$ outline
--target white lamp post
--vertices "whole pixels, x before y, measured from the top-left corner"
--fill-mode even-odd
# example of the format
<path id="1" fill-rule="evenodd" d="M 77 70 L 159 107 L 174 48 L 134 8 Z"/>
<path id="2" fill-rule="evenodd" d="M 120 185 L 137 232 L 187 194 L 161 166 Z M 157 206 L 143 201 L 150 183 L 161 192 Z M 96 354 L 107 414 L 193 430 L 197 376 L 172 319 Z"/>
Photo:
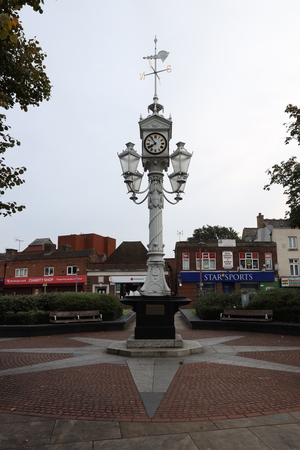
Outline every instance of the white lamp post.
<path id="1" fill-rule="evenodd" d="M 184 147 L 184 143 L 179 142 L 175 151 L 169 156 L 153 158 L 143 158 L 145 169 L 148 173 L 148 185 L 145 190 L 140 191 L 140 187 L 143 175 L 137 170 L 138 164 L 141 157 L 133 148 L 134 144 L 130 143 L 126 144 L 127 148 L 122 153 L 118 155 L 121 163 L 124 180 L 131 195 L 130 199 L 136 203 L 141 205 L 148 197 L 149 221 L 149 237 L 147 271 L 147 276 L 144 284 L 140 291 L 141 295 L 161 296 L 170 295 L 171 291 L 165 280 L 164 269 L 164 264 L 162 211 L 165 199 L 172 204 L 178 203 L 182 198 L 188 174 L 187 172 L 192 154 L 187 151 Z M 163 187 L 163 172 L 169 165 L 169 160 L 171 160 L 174 171 L 169 177 L 172 189 L 170 192 Z M 176 194 L 175 198 L 175 202 L 170 201 L 165 194 Z M 140 203 L 137 195 L 147 193 Z"/>
<path id="2" fill-rule="evenodd" d="M 79 268 L 76 269 L 76 273 L 75 288 L 75 292 L 79 291 L 78 290 L 78 282 Z"/>
<path id="3" fill-rule="evenodd" d="M 131 200 L 140 205 L 148 199 L 149 221 L 149 236 L 147 270 L 146 279 L 140 291 L 141 296 L 126 296 L 121 302 L 132 306 L 136 314 L 135 340 L 152 339 L 164 339 L 163 346 L 177 346 L 175 335 L 174 314 L 178 311 L 180 306 L 189 304 L 190 300 L 185 297 L 171 297 L 171 290 L 166 281 L 165 272 L 162 211 L 164 207 L 164 199 L 174 205 L 181 201 L 188 175 L 188 170 L 191 154 L 184 147 L 184 143 L 179 142 L 175 151 L 170 156 L 170 149 L 169 144 L 172 137 L 172 119 L 163 117 L 163 106 L 158 103 L 157 86 L 158 73 L 171 71 L 170 66 L 162 70 L 157 70 L 156 63 L 159 58 L 163 63 L 169 53 L 165 51 L 156 52 L 156 44 L 157 40 L 155 37 L 155 54 L 143 58 L 149 60 L 151 69 L 150 73 L 142 75 L 141 79 L 153 74 L 155 81 L 153 103 L 148 106 L 148 114 L 146 118 L 140 118 L 139 123 L 142 150 L 140 155 L 134 149 L 134 144 L 130 142 L 126 144 L 126 149 L 118 155 L 121 163 L 122 172 Z M 173 172 L 169 177 L 171 185 L 171 190 L 164 189 L 164 172 L 167 172 L 171 161 L 173 166 Z M 142 175 L 138 170 L 138 165 L 141 158 L 144 172 L 148 172 L 148 182 L 145 189 L 141 189 Z M 175 199 L 172 201 L 168 198 L 168 194 L 175 194 Z M 140 342 L 130 342 L 126 345 L 140 345 Z M 143 195 L 139 202 L 138 195 Z M 154 59 L 154 67 L 150 61 Z"/>
<path id="4" fill-rule="evenodd" d="M 199 258 L 199 264 L 200 262 L 199 271 L 199 298 L 201 299 L 203 292 L 202 272 L 202 247 L 206 245 L 205 243 L 201 241 L 201 242 L 198 243 L 199 247 L 199 253 L 200 251 Z"/>
<path id="5" fill-rule="evenodd" d="M 141 295 L 150 296 L 169 296 L 171 291 L 165 280 L 164 269 L 164 253 L 162 211 L 165 199 L 172 204 L 178 203 L 182 198 L 188 175 L 188 168 L 192 154 L 185 149 L 183 142 L 179 142 L 175 151 L 169 156 L 169 142 L 172 136 L 172 118 L 167 119 L 162 115 L 163 106 L 158 103 L 157 86 L 158 72 L 171 72 L 171 67 L 157 71 L 157 60 L 165 61 L 169 54 L 165 51 L 156 52 L 156 36 L 155 39 L 155 54 L 143 58 L 149 60 L 152 71 L 148 74 L 143 74 L 142 79 L 149 75 L 154 75 L 154 92 L 153 103 L 148 106 L 148 113 L 152 112 L 145 119 L 141 118 L 139 122 L 142 145 L 142 156 L 134 150 L 134 144 L 130 142 L 126 144 L 126 149 L 118 155 L 121 163 L 123 177 L 130 194 L 130 199 L 139 205 L 148 199 L 149 219 L 149 236 L 147 270 L 147 276 L 145 282 L 140 291 Z M 166 190 L 163 185 L 164 172 L 168 169 L 171 160 L 174 172 L 169 177 L 172 191 Z M 137 170 L 141 157 L 145 173 L 148 172 L 148 185 L 144 190 L 140 190 L 141 183 L 143 175 Z M 174 201 L 170 201 L 165 194 L 176 194 Z M 138 195 L 147 193 L 139 203 Z M 150 61 L 154 59 L 154 68 Z"/>

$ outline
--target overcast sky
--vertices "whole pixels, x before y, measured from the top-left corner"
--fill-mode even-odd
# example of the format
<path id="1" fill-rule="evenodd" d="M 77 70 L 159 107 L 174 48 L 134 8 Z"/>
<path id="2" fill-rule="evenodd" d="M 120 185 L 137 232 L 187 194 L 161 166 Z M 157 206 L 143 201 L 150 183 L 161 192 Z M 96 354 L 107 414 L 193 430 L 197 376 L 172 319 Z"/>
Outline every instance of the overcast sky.
<path id="1" fill-rule="evenodd" d="M 277 186 L 267 193 L 262 187 L 269 181 L 265 171 L 274 164 L 299 153 L 296 143 L 284 146 L 285 130 L 283 124 L 289 117 L 283 112 L 289 102 L 300 107 L 300 29 L 299 24 L 300 4 L 299 0 L 119 0 L 45 0 L 44 13 L 40 15 L 27 8 L 20 13 L 27 38 L 36 36 L 47 55 L 47 72 L 53 86 L 51 100 L 24 113 L 17 106 L 7 113 L 7 122 L 11 127 L 11 135 L 20 140 L 22 145 L 6 153 L 6 163 L 13 166 L 27 166 L 26 184 L 8 191 L 3 200 L 26 204 L 26 211 L 1 219 L 0 252 L 8 248 L 24 249 L 36 238 L 50 238 L 56 245 L 58 235 L 94 233 L 115 238 L 118 246 L 124 241 L 142 241 L 146 247 L 149 241 L 147 202 L 139 206 L 130 201 L 121 173 L 121 167 L 117 154 L 124 150 L 127 142 L 134 142 L 136 151 L 141 152 L 138 121 L 141 115 L 147 117 L 147 106 L 152 102 L 154 91 L 153 76 L 140 81 L 140 73 L 149 71 L 148 61 L 142 58 L 154 53 L 154 39 L 157 35 L 157 51 L 165 50 L 171 53 L 163 64 L 159 61 L 159 70 L 171 64 L 172 73 L 161 73 L 161 83 L 158 87 L 159 102 L 164 105 L 166 119 L 172 114 L 173 132 L 171 151 L 175 150 L 177 142 L 183 141 L 187 150 L 193 153 L 184 200 L 175 206 L 165 203 L 163 214 L 166 257 L 172 257 L 176 240 L 186 240 L 194 230 L 207 224 L 233 227 L 240 235 L 244 227 L 256 227 L 256 215 L 260 212 L 267 218 L 284 218 L 286 207 L 282 188 Z M 169 190 L 169 180 L 165 175 L 165 187 Z"/>

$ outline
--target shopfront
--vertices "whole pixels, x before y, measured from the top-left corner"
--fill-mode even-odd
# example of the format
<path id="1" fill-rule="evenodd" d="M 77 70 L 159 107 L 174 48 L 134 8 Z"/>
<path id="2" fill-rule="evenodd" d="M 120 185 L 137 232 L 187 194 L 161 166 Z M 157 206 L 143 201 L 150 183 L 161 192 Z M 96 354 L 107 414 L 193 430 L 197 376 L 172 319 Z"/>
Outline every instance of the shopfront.
<path id="1" fill-rule="evenodd" d="M 229 292 L 245 290 L 252 291 L 257 291 L 261 290 L 261 285 L 268 283 L 275 283 L 275 276 L 274 271 L 210 271 L 212 272 L 203 271 L 201 275 L 202 276 L 203 290 L 204 293 L 213 292 Z M 199 271 L 182 271 L 180 274 L 180 279 L 182 284 L 187 283 L 199 284 L 200 280 L 200 275 Z"/>
<path id="2" fill-rule="evenodd" d="M 300 288 L 300 277 L 282 277 L 281 280 L 281 287 L 284 288 Z"/>
<path id="3" fill-rule="evenodd" d="M 56 292 L 76 291 L 80 292 L 85 291 L 85 287 L 87 279 L 86 275 L 71 275 L 69 276 L 55 276 L 33 277 L 21 277 L 5 278 L 4 285 L 5 295 L 32 294 L 39 294 L 43 292 Z"/>
<path id="4" fill-rule="evenodd" d="M 144 283 L 146 279 L 146 274 L 144 275 L 115 275 L 109 277 L 109 281 L 111 285 L 115 285 L 115 291 L 116 295 L 119 295 L 121 299 L 126 295 L 133 295 L 138 294 L 140 289 Z"/>

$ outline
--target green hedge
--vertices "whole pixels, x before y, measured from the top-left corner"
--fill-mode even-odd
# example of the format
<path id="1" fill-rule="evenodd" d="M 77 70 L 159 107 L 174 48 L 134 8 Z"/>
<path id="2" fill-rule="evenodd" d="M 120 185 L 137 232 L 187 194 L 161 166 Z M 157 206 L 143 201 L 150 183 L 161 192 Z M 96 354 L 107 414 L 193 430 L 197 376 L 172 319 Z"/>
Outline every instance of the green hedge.
<path id="1" fill-rule="evenodd" d="M 37 295 L 26 295 L 6 296 L 0 297 L 0 324 L 28 324 L 49 323 L 49 311 L 54 310 L 58 311 L 79 310 L 99 310 L 102 315 L 104 321 L 108 321 L 115 320 L 123 315 L 123 307 L 118 298 L 115 296 L 107 294 L 65 292 L 67 293 L 53 293 Z"/>
<path id="2" fill-rule="evenodd" d="M 250 293 L 250 299 L 249 303 L 245 309 L 250 310 L 273 309 L 273 320 L 277 322 L 300 324 L 300 290 L 294 289 L 281 288 L 267 291 L 263 291 L 256 293 Z M 232 308 L 243 309 L 241 301 L 241 292 L 236 293 L 225 294 L 209 294 L 198 301 L 196 307 L 196 312 L 198 317 L 203 320 L 218 320 L 223 309 L 228 308 Z"/>

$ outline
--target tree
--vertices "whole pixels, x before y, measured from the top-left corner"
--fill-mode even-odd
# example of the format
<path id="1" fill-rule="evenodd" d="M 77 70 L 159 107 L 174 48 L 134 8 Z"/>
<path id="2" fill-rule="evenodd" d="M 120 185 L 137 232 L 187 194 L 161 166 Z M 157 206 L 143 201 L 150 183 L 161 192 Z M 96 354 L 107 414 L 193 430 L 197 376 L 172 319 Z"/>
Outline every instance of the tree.
<path id="1" fill-rule="evenodd" d="M 289 114 L 289 119 L 291 119 L 291 121 L 287 123 L 284 123 L 285 126 L 289 135 L 290 136 L 287 136 L 285 140 L 285 144 L 289 144 L 291 140 L 295 140 L 299 143 L 297 144 L 300 145 L 300 109 L 296 106 L 290 104 L 286 107 L 285 112 Z"/>
<path id="2" fill-rule="evenodd" d="M 282 161 L 278 164 L 273 165 L 272 168 L 267 170 L 266 172 L 270 179 L 269 183 L 264 186 L 264 190 L 269 191 L 274 184 L 281 185 L 284 189 L 284 193 L 287 197 L 286 205 L 290 208 L 285 214 L 285 217 L 290 219 L 290 224 L 292 228 L 300 228 L 300 164 L 297 160 L 296 156 L 293 156 L 286 161 Z M 289 104 L 284 111 L 289 114 L 290 122 L 284 124 L 287 130 L 288 135 L 285 140 L 285 145 L 289 144 L 292 140 L 296 140 L 299 146 L 300 144 L 300 109 L 296 106 Z"/>
<path id="3" fill-rule="evenodd" d="M 4 162 L 4 157 L 0 156 L 0 196 L 2 197 L 4 194 L 6 189 L 11 189 L 16 186 L 23 184 L 24 180 L 19 177 L 26 171 L 25 167 L 18 168 L 14 168 L 6 166 Z M 0 135 L 1 139 L 0 146 L 0 153 L 4 153 L 8 148 L 12 148 L 16 145 L 20 145 L 20 142 L 14 139 L 7 134 L 9 127 L 4 124 L 5 116 L 0 114 Z M 10 202 L 4 203 L 0 201 L 0 215 L 7 216 L 22 210 L 26 207 L 23 205 L 18 206 L 15 202 Z"/>
<path id="4" fill-rule="evenodd" d="M 192 242 L 202 242 L 200 241 L 206 242 L 211 239 L 240 239 L 237 232 L 230 227 L 228 229 L 227 227 L 215 226 L 206 225 L 201 228 L 195 229 L 193 233 L 193 236 L 188 238 L 187 241 Z"/>
<path id="5" fill-rule="evenodd" d="M 44 60 L 46 56 L 35 38 L 27 40 L 20 20 L 19 13 L 23 6 L 31 6 L 34 11 L 43 12 L 41 5 L 45 0 L 2 0 L 0 18 L 0 107 L 7 110 L 18 104 L 22 110 L 27 111 L 29 105 L 38 106 L 44 100 L 49 100 L 51 89 L 50 81 L 45 72 Z M 5 165 L 5 152 L 16 145 L 20 145 L 19 141 L 13 138 L 7 133 L 10 127 L 5 124 L 6 116 L 0 113 L 0 196 L 2 197 L 6 190 L 25 183 L 19 176 L 24 174 L 26 167 L 14 168 Z M 0 202 L 0 215 L 6 216 L 25 209 L 24 205 L 18 205 L 14 202 Z"/>

